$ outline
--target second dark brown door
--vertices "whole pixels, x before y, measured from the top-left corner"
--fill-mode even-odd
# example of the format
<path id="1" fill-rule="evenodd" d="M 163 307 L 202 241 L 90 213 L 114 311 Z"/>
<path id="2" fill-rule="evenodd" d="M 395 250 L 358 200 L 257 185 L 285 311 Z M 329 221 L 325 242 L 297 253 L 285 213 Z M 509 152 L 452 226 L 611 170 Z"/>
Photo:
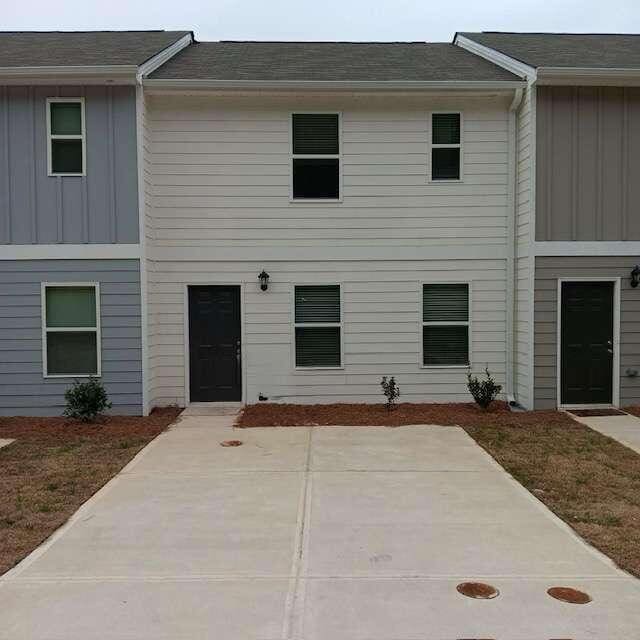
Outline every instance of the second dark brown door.
<path id="1" fill-rule="evenodd" d="M 561 404 L 568 405 L 591 404 L 611 404 L 613 400 L 613 388 L 614 286 L 614 282 L 563 282 L 561 293 Z"/>

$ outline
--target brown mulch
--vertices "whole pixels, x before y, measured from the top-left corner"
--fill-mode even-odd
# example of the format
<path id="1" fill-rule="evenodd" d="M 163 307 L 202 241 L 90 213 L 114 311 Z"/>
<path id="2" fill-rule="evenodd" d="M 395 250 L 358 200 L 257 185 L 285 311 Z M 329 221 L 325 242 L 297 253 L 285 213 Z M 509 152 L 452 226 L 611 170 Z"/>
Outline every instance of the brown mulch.
<path id="1" fill-rule="evenodd" d="M 483 411 L 472 404 L 402 404 L 394 412 L 387 412 L 383 405 L 352 404 L 348 405 L 293 405 L 261 404 L 247 407 L 237 421 L 239 427 L 288 425 L 381 425 L 424 424 L 459 425 L 515 478 L 586 540 L 611 558 L 622 568 L 640 578 L 640 455 L 614 440 L 579 423 L 563 412 L 549 411 L 511 412 L 505 404 L 496 403 L 489 411 Z M 626 410 L 640 417 L 640 406 Z"/>
<path id="2" fill-rule="evenodd" d="M 633 415 L 637 417 L 640 417 L 640 406 L 627 406 L 629 407 L 624 407 L 624 411 L 629 414 Z"/>
<path id="3" fill-rule="evenodd" d="M 428 404 L 406 403 L 398 404 L 394 410 L 388 411 L 384 404 L 325 404 L 307 405 L 270 403 L 247 405 L 239 416 L 236 424 L 239 428 L 285 426 L 396 426 L 422 424 L 429 424 L 447 426 L 479 426 L 500 424 L 517 425 L 535 424 L 543 420 L 561 424 L 569 424 L 574 422 L 565 414 L 554 411 L 522 412 L 518 413 L 510 411 L 506 403 L 496 402 L 486 411 L 470 403 Z"/>
<path id="4" fill-rule="evenodd" d="M 149 417 L 109 416 L 94 424 L 85 424 L 65 418 L 0 417 L 0 438 L 16 439 L 13 443 L 0 449 L 0 574 L 7 571 L 46 539 L 60 526 L 90 497 L 129 462 L 134 455 L 168 426 L 180 412 L 178 408 L 155 410 Z"/>

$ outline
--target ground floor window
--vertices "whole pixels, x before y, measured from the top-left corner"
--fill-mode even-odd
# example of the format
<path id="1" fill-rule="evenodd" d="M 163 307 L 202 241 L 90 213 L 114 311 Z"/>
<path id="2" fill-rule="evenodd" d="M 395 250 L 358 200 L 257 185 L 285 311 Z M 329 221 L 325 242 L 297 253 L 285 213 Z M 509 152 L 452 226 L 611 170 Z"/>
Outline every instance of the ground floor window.
<path id="1" fill-rule="evenodd" d="M 422 360 L 424 366 L 465 366 L 470 364 L 469 349 L 469 283 L 423 283 L 422 300 L 423 309 L 422 314 Z"/>
<path id="2" fill-rule="evenodd" d="M 342 337 L 341 296 L 340 285 L 305 285 L 295 287 L 295 365 L 300 368 L 313 367 L 340 367 L 342 363 Z"/>
<path id="3" fill-rule="evenodd" d="M 99 287 L 98 283 L 42 283 L 43 361 L 43 370 L 46 377 L 62 376 L 67 377 L 100 375 L 100 330 Z"/>

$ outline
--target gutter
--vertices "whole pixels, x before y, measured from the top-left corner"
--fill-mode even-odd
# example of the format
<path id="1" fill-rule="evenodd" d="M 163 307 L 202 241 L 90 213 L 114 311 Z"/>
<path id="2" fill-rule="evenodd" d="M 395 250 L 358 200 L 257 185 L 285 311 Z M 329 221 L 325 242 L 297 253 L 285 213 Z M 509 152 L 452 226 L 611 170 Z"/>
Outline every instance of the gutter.
<path id="1" fill-rule="evenodd" d="M 320 81 L 298 80 L 275 81 L 251 80 L 174 79 L 154 78 L 144 78 L 142 82 L 148 89 L 173 90 L 263 90 L 298 90 L 305 89 L 312 90 L 359 91 L 363 90 L 388 91 L 460 90 L 464 91 L 471 90 L 509 91 L 526 87 L 526 82 L 518 80 L 510 81 L 406 81 L 399 80 L 385 81 Z"/>
<path id="2" fill-rule="evenodd" d="M 515 383 L 514 379 L 515 357 L 516 287 L 516 274 L 515 270 L 516 254 L 517 181 L 518 177 L 517 146 L 517 112 L 523 100 L 524 91 L 521 87 L 514 91 L 513 99 L 509 107 L 508 118 L 508 136 L 509 144 L 508 151 L 509 183 L 508 196 L 506 278 L 506 384 L 505 395 L 510 406 L 515 405 Z"/>

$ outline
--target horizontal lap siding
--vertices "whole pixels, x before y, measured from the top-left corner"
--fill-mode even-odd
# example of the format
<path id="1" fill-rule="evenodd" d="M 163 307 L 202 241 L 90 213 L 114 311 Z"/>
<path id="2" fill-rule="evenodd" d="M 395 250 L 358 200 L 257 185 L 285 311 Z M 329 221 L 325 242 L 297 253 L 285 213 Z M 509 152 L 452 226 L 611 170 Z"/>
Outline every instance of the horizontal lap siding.
<path id="1" fill-rule="evenodd" d="M 74 379 L 44 379 L 43 374 L 42 355 L 41 282 L 99 282 L 101 298 L 102 378 L 113 405 L 112 413 L 141 413 L 141 351 L 139 265 L 137 260 L 38 260 L 34 261 L 0 261 L 0 415 L 59 415 L 64 407 L 64 393 Z"/>
<path id="2" fill-rule="evenodd" d="M 506 103 L 495 98 L 452 98 L 447 100 L 410 96 L 257 96 L 243 98 L 150 96 L 147 106 L 147 191 L 153 228 L 147 234 L 153 258 L 149 263 L 150 291 L 150 372 L 152 404 L 184 403 L 184 292 L 186 283 L 245 284 L 245 322 L 246 400 L 254 403 L 261 392 L 273 399 L 306 402 L 349 400 L 379 401 L 379 378 L 397 373 L 406 399 L 466 399 L 466 371 L 429 371 L 420 369 L 419 282 L 425 278 L 474 280 L 474 361 L 480 369 L 487 363 L 502 381 L 505 370 L 505 275 L 504 260 L 507 230 L 508 132 Z M 342 115 L 342 203 L 290 203 L 289 116 L 295 111 L 340 111 Z M 295 372 L 292 362 L 291 291 L 295 282 L 341 282 L 344 286 L 344 371 Z M 464 183 L 435 184 L 429 183 L 428 122 L 429 110 L 463 110 Z M 496 260 L 470 260 L 466 251 L 495 248 Z M 256 277 L 264 267 L 272 276 L 268 293 L 259 292 Z M 428 259 L 430 248 L 446 254 L 443 260 Z M 425 255 L 424 261 L 410 261 L 403 251 Z M 314 253 L 301 259 L 300 248 Z M 330 254 L 340 253 L 341 260 L 328 260 Z M 382 251 L 389 260 L 379 260 Z"/>
<path id="3" fill-rule="evenodd" d="M 473 369 L 479 371 L 488 366 L 501 384 L 505 381 L 505 274 L 503 261 L 440 261 L 251 263 L 247 262 L 156 262 L 151 284 L 150 311 L 157 319 L 151 367 L 154 371 L 151 394 L 154 405 L 184 403 L 185 360 L 184 301 L 186 284 L 241 284 L 244 288 L 243 305 L 244 331 L 243 354 L 246 370 L 246 402 L 256 402 L 260 392 L 273 400 L 296 402 L 358 401 L 380 402 L 379 382 L 382 375 L 396 375 L 406 401 L 467 401 L 466 369 L 420 369 L 421 315 L 420 282 L 424 280 L 472 280 L 472 351 Z M 337 371 L 296 371 L 293 366 L 292 295 L 294 283 L 339 283 L 343 284 L 344 369 Z M 256 275 L 263 267 L 271 275 L 268 292 L 260 292 Z"/>
<path id="4" fill-rule="evenodd" d="M 637 321 L 640 313 L 640 292 L 630 287 L 629 274 L 634 264 L 640 262 L 640 257 L 538 257 L 536 261 L 535 306 L 535 408 L 551 408 L 557 405 L 557 373 L 556 369 L 557 347 L 557 278 L 588 277 L 621 278 L 620 349 L 620 405 L 640 404 L 640 379 L 626 376 L 627 369 L 640 370 L 640 327 Z"/>

